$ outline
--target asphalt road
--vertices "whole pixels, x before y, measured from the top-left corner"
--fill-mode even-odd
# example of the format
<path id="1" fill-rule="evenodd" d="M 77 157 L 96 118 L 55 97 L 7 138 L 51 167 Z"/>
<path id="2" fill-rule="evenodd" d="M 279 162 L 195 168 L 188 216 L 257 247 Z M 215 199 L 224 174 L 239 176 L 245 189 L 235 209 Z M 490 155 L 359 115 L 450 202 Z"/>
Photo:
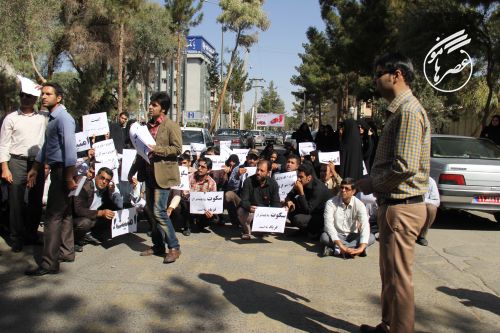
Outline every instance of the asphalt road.
<path id="1" fill-rule="evenodd" d="M 185 237 L 178 232 L 182 249 L 180 260 L 172 265 L 163 265 L 161 257 L 140 257 L 139 252 L 151 244 L 143 226 L 139 233 L 121 236 L 100 246 L 87 245 L 74 263 L 61 264 L 61 274 L 35 278 L 23 276 L 23 271 L 40 256 L 41 247 L 26 247 L 23 253 L 12 253 L 4 241 L 0 238 L 0 332 L 262 332 L 356 332 L 361 323 L 377 324 L 380 318 L 379 296 L 378 243 L 369 248 L 368 257 L 346 260 L 332 257 L 322 258 L 318 256 L 319 246 L 305 238 L 273 235 L 247 242 L 239 240 L 239 231 L 228 225 L 213 227 L 210 234 L 200 233 Z M 500 258 L 499 225 L 488 215 L 481 217 L 465 213 L 440 214 L 435 226 L 429 231 L 429 247 L 417 247 L 414 279 L 416 294 L 416 328 L 418 332 L 500 332 L 500 297 Z"/>

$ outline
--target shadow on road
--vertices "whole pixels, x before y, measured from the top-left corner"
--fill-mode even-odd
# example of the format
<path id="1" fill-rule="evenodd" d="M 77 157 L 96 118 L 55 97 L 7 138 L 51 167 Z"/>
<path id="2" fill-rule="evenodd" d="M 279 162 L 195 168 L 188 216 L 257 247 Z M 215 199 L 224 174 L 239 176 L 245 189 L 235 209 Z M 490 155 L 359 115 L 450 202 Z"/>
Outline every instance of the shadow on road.
<path id="1" fill-rule="evenodd" d="M 353 332 L 358 332 L 358 326 L 344 320 L 335 318 L 331 316 L 316 310 L 304 304 L 311 302 L 306 298 L 296 294 L 288 290 L 247 279 L 242 279 L 230 281 L 220 275 L 201 273 L 199 275 L 200 279 L 212 284 L 217 285 L 222 289 L 224 297 L 233 304 L 241 311 L 246 314 L 255 314 L 260 312 L 272 319 L 280 322 L 288 326 L 307 332 L 333 332 L 322 325 Z"/>
<path id="2" fill-rule="evenodd" d="M 448 287 L 442 286 L 435 289 L 451 296 L 453 296 L 461 300 L 462 304 L 469 307 L 474 307 L 489 311 L 496 315 L 500 315 L 500 298 L 497 296 L 490 293 L 479 291 L 461 288 L 454 289 Z"/>
<path id="3" fill-rule="evenodd" d="M 471 213 L 467 211 L 457 210 L 438 210 L 438 214 L 436 218 L 436 222 L 432 226 L 432 228 L 439 229 L 466 230 L 500 230 L 500 223 L 495 222 L 487 218 L 482 217 Z"/>

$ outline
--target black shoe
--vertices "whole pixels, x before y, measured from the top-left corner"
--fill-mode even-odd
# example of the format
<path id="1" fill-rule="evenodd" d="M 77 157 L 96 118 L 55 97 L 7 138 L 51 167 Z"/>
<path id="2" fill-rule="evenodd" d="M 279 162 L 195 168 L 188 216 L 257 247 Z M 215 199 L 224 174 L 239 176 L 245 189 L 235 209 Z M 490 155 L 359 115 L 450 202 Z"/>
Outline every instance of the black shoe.
<path id="1" fill-rule="evenodd" d="M 13 252 L 17 253 L 21 252 L 23 248 L 23 244 L 20 242 L 17 241 L 13 243 L 11 248 Z"/>
<path id="2" fill-rule="evenodd" d="M 375 327 L 370 326 L 365 324 L 364 324 L 360 326 L 360 332 L 363 333 L 387 333 L 383 327 L 382 328 L 382 324 L 380 324 Z"/>
<path id="3" fill-rule="evenodd" d="M 70 263 L 75 261 L 75 259 L 69 259 L 63 258 L 59 258 L 58 260 L 59 262 Z"/>
<path id="4" fill-rule="evenodd" d="M 74 251 L 77 252 L 83 252 L 83 246 L 81 245 L 75 244 L 74 247 Z"/>
<path id="5" fill-rule="evenodd" d="M 48 274 L 58 274 L 59 272 L 59 270 L 50 270 L 40 267 L 35 268 L 37 269 L 30 269 L 25 271 L 25 275 L 30 276 L 40 276 Z"/>
<path id="6" fill-rule="evenodd" d="M 191 234 L 191 232 L 189 228 L 188 228 L 184 230 L 183 229 L 182 234 L 185 236 L 190 236 Z"/>
<path id="7" fill-rule="evenodd" d="M 324 246 L 324 248 L 322 252 L 322 257 L 332 256 L 334 251 L 333 250 L 333 249 L 328 246 Z"/>
<path id="8" fill-rule="evenodd" d="M 426 238 L 424 237 L 418 237 L 416 241 L 416 243 L 422 246 L 428 246 L 428 242 Z"/>
<path id="9" fill-rule="evenodd" d="M 91 233 L 86 233 L 83 239 L 84 243 L 89 244 L 95 245 L 96 246 L 101 245 L 101 242 L 90 234 Z"/>

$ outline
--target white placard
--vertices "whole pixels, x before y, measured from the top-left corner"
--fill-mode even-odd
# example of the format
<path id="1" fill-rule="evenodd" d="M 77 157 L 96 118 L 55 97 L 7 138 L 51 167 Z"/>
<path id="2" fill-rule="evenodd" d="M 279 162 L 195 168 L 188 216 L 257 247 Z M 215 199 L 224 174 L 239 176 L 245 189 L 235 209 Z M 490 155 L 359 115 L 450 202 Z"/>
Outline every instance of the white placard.
<path id="1" fill-rule="evenodd" d="M 214 214 L 222 214 L 223 210 L 223 204 L 224 192 L 220 191 L 221 192 L 190 192 L 190 214 L 205 214 L 206 211 L 210 211 Z"/>
<path id="2" fill-rule="evenodd" d="M 77 152 L 84 151 L 90 149 L 90 140 L 89 140 L 87 135 L 86 132 L 77 132 L 79 133 L 75 133 L 76 144 L 76 148 Z"/>
<path id="3" fill-rule="evenodd" d="M 111 226 L 112 238 L 128 233 L 137 232 L 137 223 L 138 225 L 136 207 L 115 211 L 114 217 L 111 222 Z"/>
<path id="4" fill-rule="evenodd" d="M 310 152 L 316 150 L 316 144 L 313 142 L 303 142 L 299 143 L 299 150 L 300 156 L 305 156 L 310 155 Z"/>
<path id="5" fill-rule="evenodd" d="M 258 167 L 245 167 L 247 176 L 247 178 L 252 176 L 255 175 L 257 168 Z"/>
<path id="6" fill-rule="evenodd" d="M 187 151 L 190 151 L 192 154 L 191 149 L 191 145 L 182 145 L 182 154 Z"/>
<path id="7" fill-rule="evenodd" d="M 226 159 L 230 157 L 229 156 L 233 154 L 233 152 L 230 148 L 230 147 L 225 145 L 221 145 L 220 148 L 220 156 L 222 156 Z"/>
<path id="8" fill-rule="evenodd" d="M 130 170 L 136 156 L 136 150 L 132 149 L 123 149 L 122 156 L 121 172 L 120 179 L 123 181 L 128 181 L 128 174 Z"/>
<path id="9" fill-rule="evenodd" d="M 107 139 L 109 140 L 106 140 L 94 143 L 92 147 L 95 151 L 95 160 L 98 162 L 104 163 L 111 162 L 115 163 L 115 161 L 118 161 L 118 158 L 114 142 L 112 139 Z"/>
<path id="10" fill-rule="evenodd" d="M 297 179 L 297 172 L 295 171 L 291 171 L 293 172 L 278 173 L 273 176 L 279 186 L 279 191 L 280 201 L 284 201 L 288 193 L 292 190 Z"/>
<path id="11" fill-rule="evenodd" d="M 86 132 L 88 137 L 104 135 L 110 132 L 108 123 L 107 118 L 107 114 L 104 112 L 100 113 L 96 113 L 82 116 L 83 127 L 83 131 Z"/>
<path id="12" fill-rule="evenodd" d="M 246 161 L 246 157 L 249 151 L 249 149 L 233 149 L 233 151 L 232 153 L 237 155 L 239 159 L 240 165 L 244 163 Z"/>
<path id="13" fill-rule="evenodd" d="M 189 174 L 188 167 L 180 166 L 179 167 L 180 179 L 181 181 L 180 185 L 176 186 L 172 186 L 171 188 L 174 189 L 188 191 L 190 190 L 189 178 Z"/>
<path id="14" fill-rule="evenodd" d="M 113 174 L 113 176 L 112 180 L 115 184 L 115 187 L 119 182 L 118 169 L 118 165 L 116 164 L 112 161 L 107 161 L 109 162 L 101 163 L 96 162 L 94 166 L 95 168 L 95 174 L 97 175 L 99 170 L 103 167 L 106 167 L 112 170 Z"/>
<path id="15" fill-rule="evenodd" d="M 318 159 L 320 163 L 325 164 L 329 164 L 330 161 L 334 163 L 334 165 L 340 165 L 340 160 L 339 151 L 336 151 L 332 152 L 318 152 Z"/>
<path id="16" fill-rule="evenodd" d="M 149 159 L 148 154 L 152 151 L 147 145 L 157 145 L 154 139 L 151 135 L 146 125 L 142 126 L 136 122 L 131 125 L 129 134 L 131 141 L 137 152 L 143 159 L 149 163 Z"/>
<path id="17" fill-rule="evenodd" d="M 284 232 L 287 214 L 286 208 L 259 207 L 257 207 L 255 211 L 253 220 L 252 229 L 253 232 L 269 232 L 282 233 Z"/>
<path id="18" fill-rule="evenodd" d="M 210 159 L 212 162 L 212 170 L 223 170 L 223 169 L 225 165 L 226 158 L 220 155 L 205 155 L 205 157 Z"/>
<path id="19" fill-rule="evenodd" d="M 191 143 L 190 146 L 191 154 L 200 153 L 206 150 L 206 145 L 201 143 Z"/>
<path id="20" fill-rule="evenodd" d="M 85 182 L 87 178 L 85 175 L 81 177 L 80 181 L 79 181 L 76 189 L 69 192 L 68 197 L 74 196 L 78 196 L 82 189 Z"/>
<path id="21" fill-rule="evenodd" d="M 231 143 L 233 143 L 229 140 L 225 141 L 219 141 L 219 143 L 220 147 L 225 146 L 229 148 L 231 147 Z"/>

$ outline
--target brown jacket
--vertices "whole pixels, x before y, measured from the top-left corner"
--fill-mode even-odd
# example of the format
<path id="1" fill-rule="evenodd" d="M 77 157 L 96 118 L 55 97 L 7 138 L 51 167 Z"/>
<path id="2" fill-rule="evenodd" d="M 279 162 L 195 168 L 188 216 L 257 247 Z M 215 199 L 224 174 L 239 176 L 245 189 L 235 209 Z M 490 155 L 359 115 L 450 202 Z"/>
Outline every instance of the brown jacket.
<path id="1" fill-rule="evenodd" d="M 157 185 L 163 188 L 169 188 L 180 184 L 180 175 L 177 160 L 177 156 L 181 154 L 182 146 L 182 136 L 180 128 L 177 124 L 168 118 L 166 116 L 163 121 L 159 126 L 156 138 L 156 145 L 153 151 L 154 155 L 151 162 L 154 168 L 154 174 Z M 129 173 L 129 178 L 137 172 L 138 172 L 138 181 L 144 181 L 144 172 L 143 172 L 148 165 L 140 156 L 137 156 L 133 164 Z"/>

